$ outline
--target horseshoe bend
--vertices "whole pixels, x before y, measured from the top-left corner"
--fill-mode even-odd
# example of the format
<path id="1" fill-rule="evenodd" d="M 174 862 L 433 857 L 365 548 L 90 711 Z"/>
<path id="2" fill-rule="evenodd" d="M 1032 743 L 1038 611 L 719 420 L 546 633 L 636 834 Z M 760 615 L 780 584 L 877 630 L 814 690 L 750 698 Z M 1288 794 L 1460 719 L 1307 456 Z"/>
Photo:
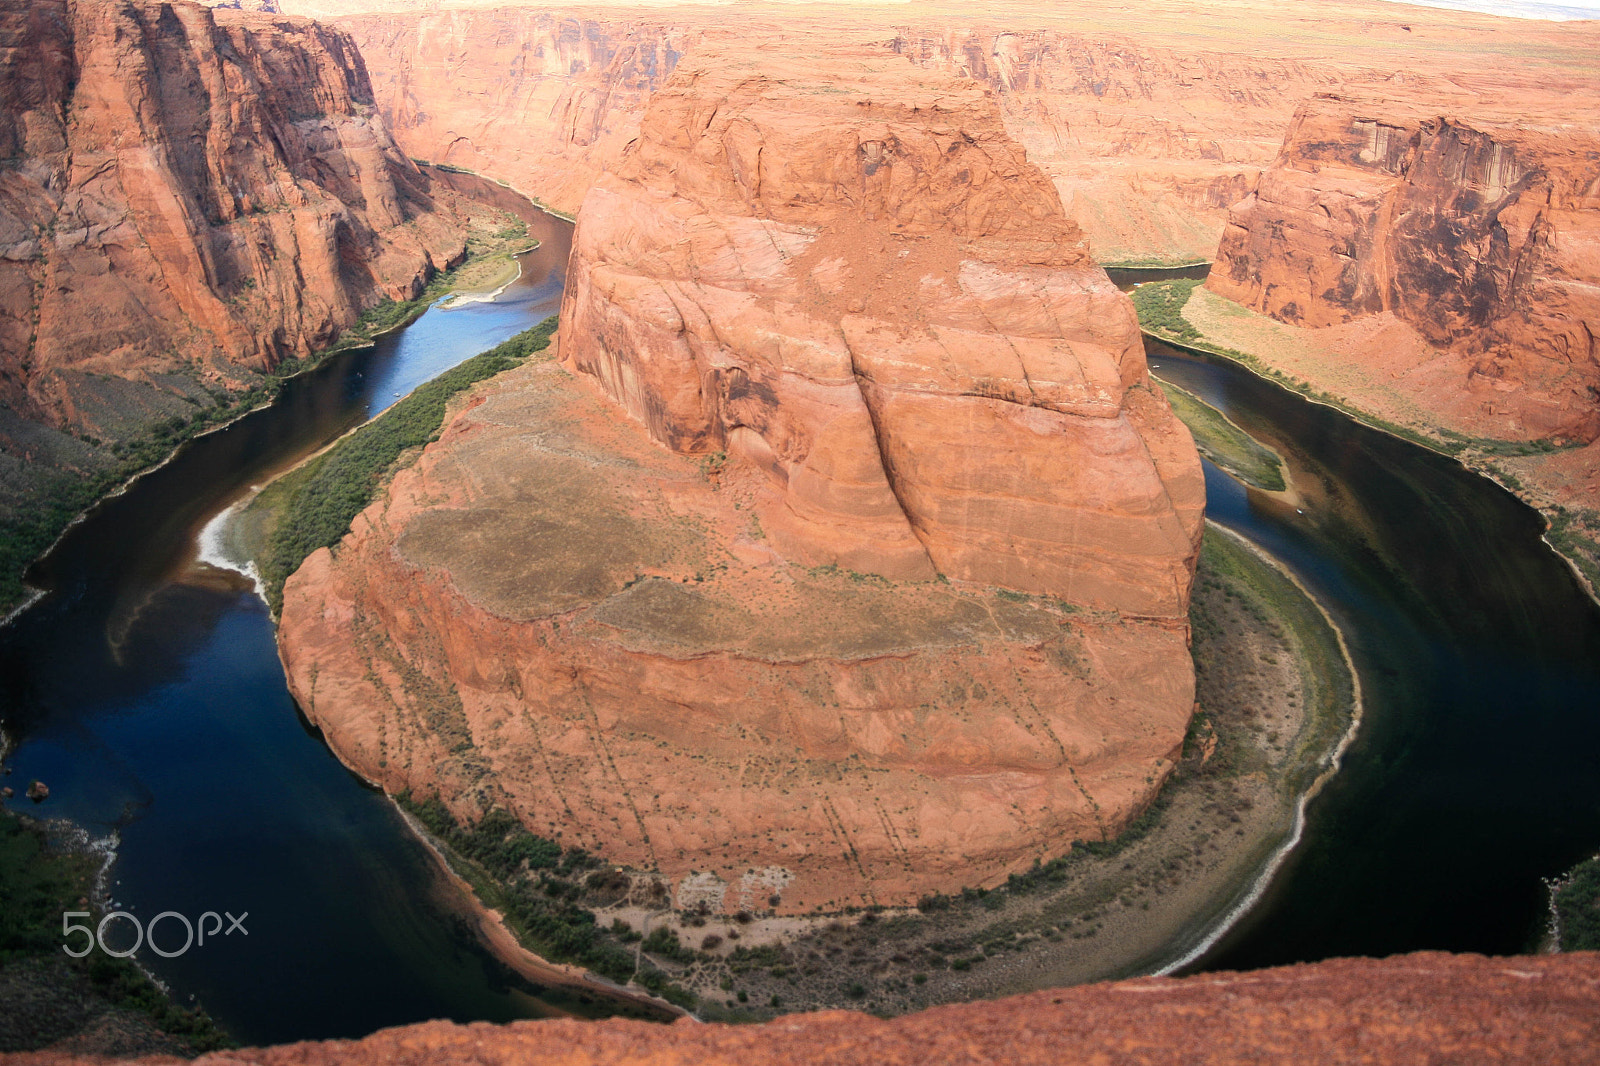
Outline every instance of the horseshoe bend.
<path id="1" fill-rule="evenodd" d="M 292 691 L 344 762 L 390 791 L 437 795 L 464 819 L 504 807 L 535 831 L 670 880 L 679 905 L 789 913 L 867 904 L 907 905 L 928 894 L 991 885 L 1063 852 L 1064 841 L 1107 839 L 1147 805 L 1179 758 L 1195 695 L 1185 618 L 1205 495 L 1193 442 L 1149 379 L 1132 306 L 1091 259 L 1051 186 L 1008 135 L 988 91 L 866 48 L 819 56 L 703 50 L 684 60 L 645 110 L 639 138 L 590 192 L 580 213 L 555 358 L 528 364 L 482 389 L 359 519 L 337 551 L 319 550 L 285 585 L 279 638 Z"/>
<path id="2" fill-rule="evenodd" d="M 1600 133 L 1600 0 L 1146 0 L 1136 5 L 949 0 L 547 4 L 511 0 L 0 0 L 0 500 L 0 1066 L 119 1061 L 234 1063 L 1591 1062 L 1600 1025 Z"/>

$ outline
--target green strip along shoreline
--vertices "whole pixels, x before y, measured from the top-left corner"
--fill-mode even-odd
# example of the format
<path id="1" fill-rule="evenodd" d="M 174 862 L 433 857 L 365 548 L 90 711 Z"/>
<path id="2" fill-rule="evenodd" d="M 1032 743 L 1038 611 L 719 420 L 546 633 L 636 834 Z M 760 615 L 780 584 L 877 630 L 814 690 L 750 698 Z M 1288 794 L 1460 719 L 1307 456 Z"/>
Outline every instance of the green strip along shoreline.
<path id="1" fill-rule="evenodd" d="M 504 253 L 494 248 L 472 254 L 451 269 L 436 272 L 413 299 L 399 301 L 385 299 L 363 313 L 330 346 L 301 359 L 287 359 L 257 378 L 247 390 L 213 396 L 217 403 L 196 409 L 186 418 L 175 416 L 150 425 L 142 434 L 129 440 L 95 445 L 96 462 L 105 464 L 76 476 L 60 472 L 23 491 L 18 504 L 0 515 L 0 628 L 9 623 L 41 595 L 25 584 L 24 576 L 33 563 L 48 554 L 66 533 L 102 501 L 125 491 L 138 479 L 164 466 L 190 441 L 225 428 L 276 400 L 287 381 L 313 371 L 343 352 L 373 347 L 380 337 L 410 325 L 438 300 L 455 291 L 460 275 Z M 518 235 L 508 232 L 505 239 L 516 240 Z"/>

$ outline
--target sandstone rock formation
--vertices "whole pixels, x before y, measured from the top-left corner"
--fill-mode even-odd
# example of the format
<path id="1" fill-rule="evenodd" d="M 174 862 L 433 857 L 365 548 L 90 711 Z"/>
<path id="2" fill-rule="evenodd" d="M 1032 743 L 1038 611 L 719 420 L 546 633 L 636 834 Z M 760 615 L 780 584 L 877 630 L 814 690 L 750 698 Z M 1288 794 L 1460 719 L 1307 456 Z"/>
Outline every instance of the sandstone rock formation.
<path id="1" fill-rule="evenodd" d="M 584 201 L 562 314 L 562 353 L 570 366 L 595 376 L 660 441 L 686 455 L 726 451 L 768 471 L 772 490 L 760 520 L 779 550 L 795 561 L 915 579 L 941 574 L 1144 615 L 1183 617 L 1202 500 L 1190 438 L 1151 389 L 1131 306 L 1089 258 L 1050 185 L 1007 135 L 985 89 L 869 54 L 824 60 L 706 49 L 653 98 L 639 140 Z"/>
<path id="2" fill-rule="evenodd" d="M 1397 320 L 1420 333 L 1450 367 L 1420 398 L 1445 424 L 1466 420 L 1486 436 L 1515 439 L 1558 437 L 1588 441 L 1600 433 L 1600 145 L 1592 125 L 1600 94 L 1567 99 L 1565 111 L 1524 106 L 1511 115 L 1477 101 L 1318 97 L 1299 110 L 1277 163 L 1232 211 L 1208 285 L 1215 292 L 1286 322 L 1315 328 L 1365 318 Z M 1381 366 L 1388 352 L 1377 347 L 1360 357 Z"/>
<path id="3" fill-rule="evenodd" d="M 891 902 L 998 880 L 1079 840 L 1112 834 L 1153 797 L 1180 747 L 1194 696 L 1185 611 L 1204 497 L 1196 452 L 1148 378 L 1129 304 L 1087 257 L 1052 188 L 1007 136 L 984 88 L 924 72 L 883 50 L 819 58 L 709 51 L 683 63 L 650 105 L 636 146 L 587 198 L 575 242 L 560 342 L 563 361 L 521 368 L 490 385 L 359 520 L 337 550 L 316 552 L 285 586 L 279 641 L 293 692 L 345 761 L 390 790 L 438 791 L 463 816 L 505 805 L 536 830 L 674 880 L 678 906 L 791 911 Z"/>
<path id="4" fill-rule="evenodd" d="M 1381 960 L 1337 960 L 1251 973 L 1212 973 L 1181 979 L 1154 978 L 1069 988 L 1000 1000 L 944 1007 L 886 1021 L 846 1011 L 785 1018 L 759 1026 L 701 1025 L 683 1021 L 668 1028 L 636 1022 L 559 1020 L 464 1026 L 435 1022 L 381 1031 L 363 1040 L 222 1052 L 196 1059 L 199 1066 L 361 1066 L 372 1064 L 447 1066 L 641 1066 L 858 1063 L 905 1066 L 924 1063 L 1047 1066 L 1094 1063 L 1116 1066 L 1242 1066 L 1259 1062 L 1386 1065 L 1434 1062 L 1498 1062 L 1565 1066 L 1590 1063 L 1600 1038 L 1600 957 L 1592 953 L 1526 958 L 1490 958 L 1426 953 Z M 0 1065 L 89 1066 L 110 1060 L 50 1051 L 32 1056 L 0 1056 Z M 176 1059 L 141 1059 L 146 1066 L 177 1064 Z"/>
<path id="5" fill-rule="evenodd" d="M 1101 261 L 1211 259 L 1229 207 L 1246 193 L 1274 158 L 1296 107 L 1316 92 L 1405 88 L 1476 94 L 1482 99 L 1525 102 L 1554 99 L 1592 84 L 1600 34 L 1592 24 L 1555 24 L 1355 0 L 1314 10 L 1260 2 L 1196 5 L 1177 0 L 1150 0 L 1131 9 L 1086 3 L 921 3 L 911 6 L 829 6 L 824 13 L 794 4 L 556 10 L 495 0 L 280 0 L 286 10 L 342 19 L 371 65 L 379 104 L 409 154 L 491 173 L 572 213 L 591 182 L 634 135 L 647 96 L 663 83 L 679 57 L 701 39 L 750 47 L 888 43 L 913 62 L 987 84 L 995 91 L 1008 130 L 1053 182 Z"/>
<path id="6" fill-rule="evenodd" d="M 23 417 L 106 439 L 124 435 L 143 422 L 213 403 L 212 391 L 325 345 L 379 299 L 411 297 L 429 274 L 463 252 L 463 231 L 431 196 L 428 181 L 394 145 L 376 112 L 362 59 L 347 35 L 300 19 L 208 9 L 187 2 L 43 0 L 0 7 L 0 158 L 0 402 Z"/>

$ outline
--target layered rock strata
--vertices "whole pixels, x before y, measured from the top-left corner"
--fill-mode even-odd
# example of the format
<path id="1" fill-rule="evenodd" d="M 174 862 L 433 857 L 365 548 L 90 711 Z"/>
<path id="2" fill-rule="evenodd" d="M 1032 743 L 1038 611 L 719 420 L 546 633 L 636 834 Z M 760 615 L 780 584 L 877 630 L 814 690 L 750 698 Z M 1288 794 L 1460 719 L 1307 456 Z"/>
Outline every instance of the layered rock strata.
<path id="1" fill-rule="evenodd" d="M 504 805 L 535 829 L 672 880 L 677 905 L 792 912 L 862 903 L 910 903 L 925 893 L 993 883 L 1072 842 L 1112 834 L 1153 797 L 1179 751 L 1194 697 L 1185 612 L 1204 499 L 1197 456 L 1187 434 L 1149 384 L 1130 306 L 1086 255 L 1051 186 L 1022 156 L 982 87 L 926 73 L 883 50 L 824 58 L 710 53 L 684 63 L 652 101 L 635 148 L 587 198 L 575 240 L 560 340 L 562 361 L 521 368 L 490 385 L 358 521 L 339 548 L 314 554 L 286 586 L 279 639 L 293 692 L 344 760 L 391 790 L 437 791 L 463 816 Z"/>
<path id="2" fill-rule="evenodd" d="M 1217 973 L 1179 979 L 1151 978 L 1070 988 L 937 1009 L 890 1020 L 841 1011 L 788 1018 L 758 1026 L 680 1024 L 667 1028 L 637 1022 L 533 1021 L 500 1027 L 433 1022 L 382 1031 L 363 1040 L 222 1052 L 196 1060 L 202 1066 L 356 1066 L 381 1063 L 492 1066 L 657 1066 L 692 1062 L 706 1066 L 739 1066 L 752 1062 L 784 1066 L 819 1063 L 947 1064 L 1011 1063 L 1020 1066 L 1095 1063 L 1110 1066 L 1239 1066 L 1263 1062 L 1396 1064 L 1426 1062 L 1512 1062 L 1560 1066 L 1592 1062 L 1592 1050 L 1600 1040 L 1600 958 L 1592 953 L 1526 958 L 1490 958 L 1424 953 L 1378 960 L 1337 960 L 1243 974 Z M 0 1061 L 53 1066 L 85 1066 L 104 1061 L 64 1051 L 36 1056 L 0 1056 Z"/>
<path id="3" fill-rule="evenodd" d="M 1008 130 L 1049 177 L 1102 260 L 1200 260 L 1212 258 L 1230 205 L 1246 194 L 1276 154 L 1296 106 L 1317 92 L 1354 90 L 1472 92 L 1482 101 L 1548 102 L 1592 85 L 1600 32 L 1592 23 L 1563 25 L 1355 0 L 1313 12 L 1251 1 L 1197 8 L 1180 0 L 1152 0 L 1133 9 L 1087 4 L 1004 2 L 973 6 L 931 2 L 893 9 L 749 4 L 707 10 L 685 5 L 633 9 L 565 9 L 462 0 L 441 7 L 412 0 L 282 0 L 287 9 L 342 19 L 372 66 L 379 104 L 410 154 L 491 173 L 572 213 L 589 185 L 635 134 L 643 107 L 683 53 L 701 39 L 749 47 L 886 43 L 919 64 L 984 83 L 995 92 Z"/>
<path id="4" fill-rule="evenodd" d="M 686 455 L 727 452 L 767 471 L 771 494 L 759 517 L 778 549 L 796 561 L 913 579 L 944 575 L 1145 615 L 1183 617 L 1202 500 L 1191 440 L 1150 386 L 1132 308 L 1089 257 L 1050 184 L 1006 133 L 986 89 L 869 54 L 831 62 L 819 76 L 816 58 L 708 51 L 654 97 L 638 141 L 585 199 L 563 304 L 562 353 L 569 365 L 596 378 L 657 440 Z"/>
<path id="5" fill-rule="evenodd" d="M 325 345 L 380 299 L 412 297 L 431 272 L 463 253 L 463 233 L 417 168 L 396 148 L 375 108 L 362 59 L 347 34 L 296 18 L 207 9 L 187 2 L 43 0 L 0 7 L 0 248 L 0 403 L 25 418 L 104 439 L 127 435 L 148 420 L 211 405 L 215 392 Z"/>
<path id="6" fill-rule="evenodd" d="M 1412 100 L 1318 97 L 1299 110 L 1277 163 L 1233 210 L 1207 287 L 1221 295 L 1286 322 L 1314 328 L 1372 319 L 1372 333 L 1395 321 L 1416 332 L 1436 353 L 1427 373 L 1409 373 L 1416 398 L 1445 424 L 1494 438 L 1593 440 L 1600 432 L 1600 141 L 1589 128 L 1530 110 L 1503 116 L 1484 106 L 1443 100 L 1438 110 Z M 1356 358 L 1380 370 L 1389 358 L 1397 375 L 1414 361 L 1386 345 L 1370 343 Z M 1591 115 L 1600 98 L 1590 93 Z"/>

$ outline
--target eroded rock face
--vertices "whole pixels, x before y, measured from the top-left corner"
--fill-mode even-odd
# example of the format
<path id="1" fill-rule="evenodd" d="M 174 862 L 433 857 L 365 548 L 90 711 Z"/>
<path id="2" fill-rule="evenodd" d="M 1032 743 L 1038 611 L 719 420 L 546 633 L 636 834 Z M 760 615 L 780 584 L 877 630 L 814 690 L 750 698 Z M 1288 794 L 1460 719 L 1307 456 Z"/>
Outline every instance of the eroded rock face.
<path id="1" fill-rule="evenodd" d="M 636 143 L 584 201 L 563 308 L 562 352 L 569 365 L 596 378 L 658 440 L 687 455 L 727 452 L 766 470 L 769 480 L 759 517 L 777 547 L 791 560 L 913 580 L 945 575 L 1138 614 L 1183 618 L 1204 497 L 1192 443 L 1149 383 L 1132 307 L 1090 260 L 1051 186 L 1007 134 L 986 90 L 869 51 L 846 57 L 752 55 L 706 49 L 654 96 Z"/>
<path id="2" fill-rule="evenodd" d="M 1221 295 L 1290 323 L 1317 327 L 1388 314 L 1412 326 L 1437 348 L 1458 356 L 1459 387 L 1453 395 L 1424 397 L 1424 402 L 1499 409 L 1497 436 L 1519 439 L 1558 436 L 1590 441 L 1600 434 L 1600 140 L 1590 128 L 1547 120 L 1535 112 L 1513 117 L 1478 113 L 1446 100 L 1438 111 L 1409 100 L 1323 97 L 1308 103 L 1297 115 L 1278 162 L 1232 211 L 1208 286 Z"/>
<path id="3" fill-rule="evenodd" d="M 412 156 L 493 175 L 565 213 L 575 213 L 592 183 L 636 134 L 648 96 L 665 82 L 683 53 L 705 35 L 705 22 L 641 18 L 600 18 L 591 13 L 522 8 L 417 12 L 403 5 L 398 13 L 361 15 L 342 20 L 372 66 L 375 90 L 388 123 Z"/>
<path id="4" fill-rule="evenodd" d="M 1204 501 L 1198 461 L 1188 435 L 1149 385 L 1129 305 L 1085 255 L 1050 186 L 1006 136 L 983 88 L 924 72 L 884 51 L 827 58 L 712 54 L 685 62 L 652 101 L 636 148 L 587 198 L 575 243 L 561 335 L 562 360 L 520 368 L 486 387 L 334 550 L 315 553 L 285 587 L 279 642 L 293 692 L 345 762 L 392 791 L 436 792 L 466 817 L 503 805 L 534 829 L 670 880 L 678 906 L 799 912 L 858 903 L 911 903 L 925 893 L 996 882 L 1071 843 L 1114 833 L 1147 803 L 1174 764 L 1194 699 L 1185 607 Z"/>
<path id="5" fill-rule="evenodd" d="M 0 172 L 0 401 L 28 418 L 110 438 L 178 396 L 210 404 L 206 389 L 229 386 L 239 365 L 258 371 L 324 346 L 380 298 L 413 296 L 433 269 L 462 254 L 463 234 L 414 165 L 396 148 L 375 110 L 363 62 L 348 35 L 300 19 L 206 8 L 185 2 L 44 0 L 0 8 L 0 156 L 7 160 Z"/>
<path id="6" fill-rule="evenodd" d="M 1297 106 L 1316 92 L 1374 91 L 1475 92 L 1480 100 L 1538 102 L 1587 91 L 1600 33 L 1585 24 L 1495 18 L 1469 12 L 1406 8 L 1357 0 L 1312 12 L 1279 4 L 1242 2 L 1198 10 L 1181 0 L 1152 0 L 1130 9 L 999 0 L 982 6 L 925 2 L 885 15 L 881 9 L 749 3 L 728 7 L 663 6 L 640 11 L 518 6 L 499 0 L 454 0 L 442 10 L 428 0 L 281 0 L 286 10 L 333 18 L 356 38 L 372 69 L 379 104 L 409 154 L 493 174 L 567 212 L 576 211 L 589 185 L 633 137 L 649 94 L 666 81 L 679 57 L 701 41 L 752 48 L 886 44 L 919 65 L 986 84 L 995 92 L 1008 130 L 1053 183 L 1102 262 L 1212 259 L 1230 206 L 1250 191 L 1262 169 L 1271 165 Z"/>
<path id="7" fill-rule="evenodd" d="M 1085 986 L 935 1009 L 890 1020 L 841 1011 L 785 1018 L 759 1026 L 677 1024 L 667 1028 L 639 1022 L 562 1020 L 521 1022 L 502 1027 L 434 1022 L 382 1031 L 363 1040 L 224 1052 L 195 1060 L 202 1066 L 361 1066 L 365 1064 L 631 1066 L 853 1063 L 903 1066 L 1005 1062 L 1025 1066 L 1084 1062 L 1139 1066 L 1231 1066 L 1264 1062 L 1398 1064 L 1424 1062 L 1518 1062 L 1562 1066 L 1589 1063 L 1600 1036 L 1600 958 L 1591 953 L 1525 958 L 1492 958 L 1425 953 L 1380 960 L 1344 959 L 1248 973 L 1213 973 L 1180 979 L 1152 978 Z M 43 1066 L 88 1066 L 92 1058 L 48 1052 L 34 1057 L 0 1057 L 0 1062 L 27 1061 Z"/>

